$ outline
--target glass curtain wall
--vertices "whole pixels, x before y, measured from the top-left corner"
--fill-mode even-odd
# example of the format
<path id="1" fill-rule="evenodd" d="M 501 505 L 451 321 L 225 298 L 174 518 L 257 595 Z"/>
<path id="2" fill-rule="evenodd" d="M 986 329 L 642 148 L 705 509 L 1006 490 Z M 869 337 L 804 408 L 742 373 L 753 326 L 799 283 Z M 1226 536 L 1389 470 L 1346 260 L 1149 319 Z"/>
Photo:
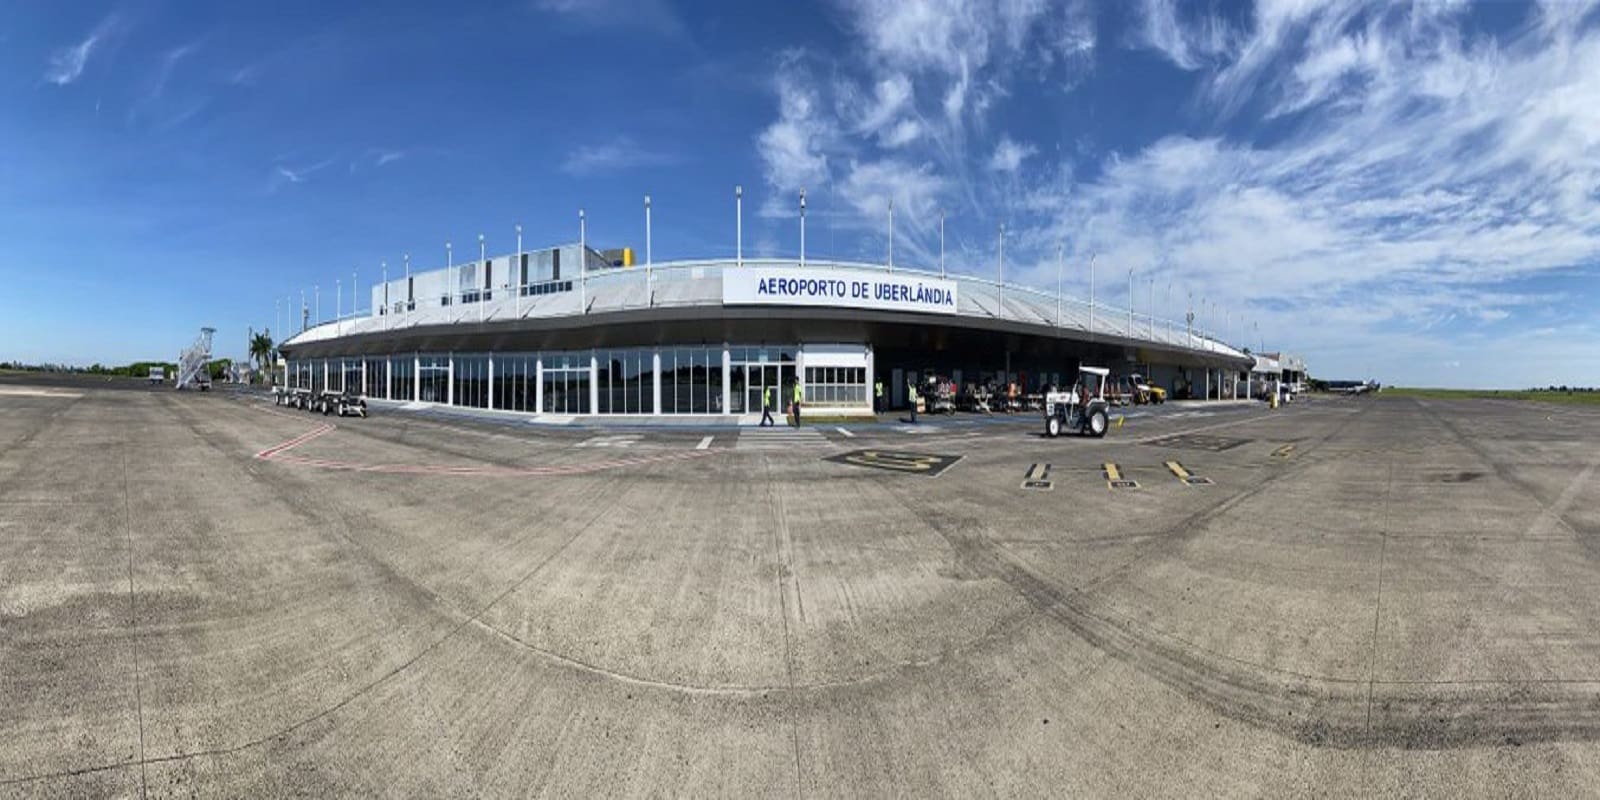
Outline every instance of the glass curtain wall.
<path id="1" fill-rule="evenodd" d="M 343 381 L 339 389 L 346 391 L 360 392 L 363 386 L 362 373 L 362 359 L 348 358 L 342 361 Z"/>
<path id="2" fill-rule="evenodd" d="M 730 399 L 732 413 L 759 413 L 763 406 L 763 398 L 769 389 L 776 391 L 778 410 L 786 407 L 792 388 L 797 348 L 781 347 L 736 346 L 729 349 L 732 388 L 739 393 Z"/>
<path id="3" fill-rule="evenodd" d="M 720 347 L 692 347 L 688 348 L 665 348 L 661 349 L 661 400 L 663 413 L 690 414 L 722 413 L 722 352 Z"/>
<path id="4" fill-rule="evenodd" d="M 653 351 L 645 350 L 600 350 L 595 353 L 598 364 L 597 377 L 600 406 L 598 414 L 650 414 L 654 412 Z"/>
<path id="5" fill-rule="evenodd" d="M 445 403 L 448 397 L 449 360 L 447 356 L 421 356 L 419 360 L 418 379 L 419 398 L 422 402 Z"/>
<path id="6" fill-rule="evenodd" d="M 537 411 L 536 398 L 537 354 L 503 354 L 494 356 L 495 368 L 494 407 L 498 409 L 529 412 Z"/>
<path id="7" fill-rule="evenodd" d="M 455 360 L 453 405 L 466 407 L 487 408 L 489 398 L 488 369 L 489 357 L 480 355 L 456 355 Z"/>
<path id="8" fill-rule="evenodd" d="M 311 362 L 310 379 L 309 386 L 314 395 L 321 392 L 326 388 L 326 361 L 318 359 Z"/>
<path id="9" fill-rule="evenodd" d="M 545 357 L 543 378 L 544 412 L 556 414 L 591 414 L 589 405 L 590 355 L 586 352 L 549 355 Z"/>
<path id="10" fill-rule="evenodd" d="M 413 400 L 415 383 L 415 363 L 412 356 L 396 356 L 389 359 L 391 371 L 391 399 L 407 401 Z"/>
<path id="11" fill-rule="evenodd" d="M 387 359 L 365 359 L 365 381 L 363 392 L 368 398 L 388 399 L 386 376 Z"/>

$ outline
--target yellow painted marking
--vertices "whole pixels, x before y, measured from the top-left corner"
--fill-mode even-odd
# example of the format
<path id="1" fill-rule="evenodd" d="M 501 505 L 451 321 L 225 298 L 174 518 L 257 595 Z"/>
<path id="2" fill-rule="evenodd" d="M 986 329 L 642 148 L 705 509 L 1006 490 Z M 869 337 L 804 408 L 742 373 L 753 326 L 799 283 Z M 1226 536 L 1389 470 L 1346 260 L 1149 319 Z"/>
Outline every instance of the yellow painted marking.
<path id="1" fill-rule="evenodd" d="M 1190 473 L 1177 461 L 1166 461 L 1165 466 L 1180 480 L 1186 480 L 1190 477 Z"/>
<path id="2" fill-rule="evenodd" d="M 1272 454 L 1275 457 L 1288 457 L 1297 447 L 1293 444 L 1288 444 L 1276 449 Z"/>
<path id="3" fill-rule="evenodd" d="M 866 451 L 857 456 L 853 454 L 845 459 L 849 462 L 865 466 L 893 469 L 912 472 L 925 471 L 940 463 L 942 459 L 936 457 L 915 455 L 909 456 L 882 453 L 875 451 Z"/>
<path id="4" fill-rule="evenodd" d="M 1108 481 L 1116 481 L 1121 479 L 1121 474 L 1118 465 L 1114 463 L 1104 463 L 1104 472 L 1105 476 Z"/>

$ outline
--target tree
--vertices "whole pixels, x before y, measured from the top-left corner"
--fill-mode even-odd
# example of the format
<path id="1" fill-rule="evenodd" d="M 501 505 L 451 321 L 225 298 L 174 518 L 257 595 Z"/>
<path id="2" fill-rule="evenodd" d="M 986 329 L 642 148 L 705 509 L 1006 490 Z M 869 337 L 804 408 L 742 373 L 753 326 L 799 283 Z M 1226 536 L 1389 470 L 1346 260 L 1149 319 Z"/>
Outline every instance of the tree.
<path id="1" fill-rule="evenodd" d="M 250 357 L 257 365 L 262 372 L 269 372 L 275 351 L 275 345 L 270 336 L 270 332 L 263 332 L 253 336 L 250 342 L 249 353 Z"/>

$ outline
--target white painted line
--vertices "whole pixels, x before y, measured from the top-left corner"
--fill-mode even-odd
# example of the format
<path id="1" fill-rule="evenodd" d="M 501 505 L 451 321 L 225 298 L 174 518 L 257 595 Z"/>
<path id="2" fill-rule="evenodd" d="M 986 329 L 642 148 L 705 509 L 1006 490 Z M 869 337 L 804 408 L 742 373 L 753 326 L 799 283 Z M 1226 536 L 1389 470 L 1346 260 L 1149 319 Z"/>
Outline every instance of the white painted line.
<path id="1" fill-rule="evenodd" d="M 846 429 L 842 427 L 836 427 L 836 430 L 841 434 L 845 436 L 850 438 L 854 438 L 855 434 Z"/>
<path id="2" fill-rule="evenodd" d="M 697 450 L 704 450 L 708 449 L 714 438 L 714 436 L 704 436 L 698 443 L 695 448 Z"/>

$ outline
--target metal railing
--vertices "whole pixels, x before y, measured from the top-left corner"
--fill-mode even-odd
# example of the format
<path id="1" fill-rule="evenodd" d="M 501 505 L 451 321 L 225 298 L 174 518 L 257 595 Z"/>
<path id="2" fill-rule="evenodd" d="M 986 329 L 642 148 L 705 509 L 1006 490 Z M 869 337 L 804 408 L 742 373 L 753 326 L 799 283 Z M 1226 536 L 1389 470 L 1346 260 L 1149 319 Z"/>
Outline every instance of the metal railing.
<path id="1" fill-rule="evenodd" d="M 1091 339 L 1101 336 L 1243 357 L 1241 349 L 1227 346 L 1211 331 L 1180 321 L 1024 285 L 959 273 L 946 273 L 898 265 L 891 270 L 886 264 L 809 259 L 802 268 L 795 259 L 724 258 L 662 262 L 644 266 L 616 267 L 563 278 L 524 283 L 520 288 L 501 282 L 486 291 L 481 288 L 417 299 L 413 310 L 376 315 L 347 314 L 314 326 L 289 340 L 302 342 L 430 324 L 503 321 L 513 318 L 545 318 L 579 316 L 590 313 L 721 304 L 721 277 L 724 270 L 758 267 L 782 267 L 824 272 L 842 270 L 950 281 L 971 290 L 958 292 L 958 316 L 982 316 L 1081 332 Z M 541 294 L 529 291 L 535 286 L 545 289 Z M 493 299 L 477 299 L 487 292 Z"/>

